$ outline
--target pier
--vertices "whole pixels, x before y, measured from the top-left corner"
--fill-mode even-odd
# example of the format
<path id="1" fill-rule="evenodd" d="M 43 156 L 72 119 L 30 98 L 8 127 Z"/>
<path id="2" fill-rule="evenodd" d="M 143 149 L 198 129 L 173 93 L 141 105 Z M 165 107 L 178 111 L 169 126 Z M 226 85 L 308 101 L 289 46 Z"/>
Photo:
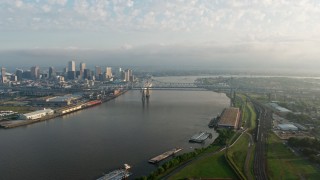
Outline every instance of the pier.
<path id="1" fill-rule="evenodd" d="M 163 153 L 164 154 L 161 154 L 149 160 L 149 163 L 155 164 L 175 154 L 182 150 L 182 148 L 175 148 L 173 149 L 168 151 Z"/>
<path id="2" fill-rule="evenodd" d="M 92 107 L 93 106 L 98 105 L 105 102 L 109 101 L 127 92 L 127 90 L 125 90 L 120 92 L 116 95 L 99 100 L 95 100 L 84 103 L 71 106 L 64 107 L 59 109 L 56 109 L 54 114 L 52 115 L 48 115 L 41 118 L 30 120 L 16 120 L 4 121 L 0 122 L 0 127 L 7 129 L 23 126 L 35 123 L 52 119 L 59 117 L 81 110 Z"/>
<path id="3" fill-rule="evenodd" d="M 201 143 L 203 142 L 208 138 L 212 138 L 212 134 L 207 132 L 202 132 L 198 133 L 194 135 L 190 138 L 189 142 L 197 143 Z"/>

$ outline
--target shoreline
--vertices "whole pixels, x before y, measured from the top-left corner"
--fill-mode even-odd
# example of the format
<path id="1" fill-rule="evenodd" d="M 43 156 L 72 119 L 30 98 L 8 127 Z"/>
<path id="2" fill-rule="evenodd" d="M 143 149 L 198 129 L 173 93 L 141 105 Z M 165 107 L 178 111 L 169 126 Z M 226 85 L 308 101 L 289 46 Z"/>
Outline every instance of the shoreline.
<path id="1" fill-rule="evenodd" d="M 52 115 L 48 115 L 42 118 L 31 120 L 13 120 L 16 121 L 22 121 L 20 122 L 12 123 L 12 121 L 7 121 L 1 122 L 0 127 L 4 129 L 9 129 L 27 125 L 32 124 L 39 122 L 45 121 L 59 117 L 78 111 L 90 108 L 91 107 L 96 106 L 100 104 L 105 103 L 118 97 L 124 94 L 130 90 L 126 90 L 119 92 L 119 94 L 103 99 L 99 100 L 102 102 L 100 103 L 99 103 L 87 106 L 82 106 L 81 108 L 65 113 L 60 113 L 54 112 L 56 113 Z M 65 106 L 64 108 L 66 108 Z"/>

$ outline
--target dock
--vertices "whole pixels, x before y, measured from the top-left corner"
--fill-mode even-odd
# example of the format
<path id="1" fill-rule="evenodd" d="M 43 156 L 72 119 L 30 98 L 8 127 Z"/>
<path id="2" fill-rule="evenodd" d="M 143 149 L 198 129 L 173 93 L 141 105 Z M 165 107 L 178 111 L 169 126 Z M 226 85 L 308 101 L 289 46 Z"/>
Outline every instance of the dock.
<path id="1" fill-rule="evenodd" d="M 207 138 L 212 138 L 212 134 L 207 132 L 200 132 L 194 135 L 190 138 L 189 142 L 200 143 L 204 142 Z"/>
<path id="2" fill-rule="evenodd" d="M 173 149 L 168 151 L 163 153 L 164 154 L 161 154 L 149 160 L 149 163 L 155 164 L 175 154 L 182 150 L 182 148 L 175 148 Z"/>
<path id="3" fill-rule="evenodd" d="M 210 128 L 218 127 L 217 126 L 218 122 L 220 118 L 221 117 L 214 117 L 216 118 L 212 118 L 209 123 L 208 126 Z"/>

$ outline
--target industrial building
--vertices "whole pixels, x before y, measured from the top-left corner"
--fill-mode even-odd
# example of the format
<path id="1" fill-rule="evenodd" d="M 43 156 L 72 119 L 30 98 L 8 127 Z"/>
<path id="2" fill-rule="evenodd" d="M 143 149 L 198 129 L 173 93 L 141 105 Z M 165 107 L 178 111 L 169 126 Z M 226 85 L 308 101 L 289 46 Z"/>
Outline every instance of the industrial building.
<path id="1" fill-rule="evenodd" d="M 45 116 L 54 114 L 54 110 L 50 109 L 42 109 L 44 110 L 40 110 L 25 114 L 23 114 L 19 117 L 22 119 L 28 120 L 32 120 L 41 118 Z"/>
<path id="2" fill-rule="evenodd" d="M 278 128 L 283 131 L 297 131 L 298 129 L 295 125 L 291 124 L 278 124 Z"/>
<path id="3" fill-rule="evenodd" d="M 234 129 L 238 128 L 239 121 L 240 117 L 240 112 L 239 108 L 226 108 L 222 113 L 222 114 L 218 123 L 218 127 L 228 128 L 232 128 Z"/>
<path id="4" fill-rule="evenodd" d="M 276 103 L 272 102 L 273 103 L 268 103 L 269 105 L 277 114 L 284 115 L 290 112 L 293 112 L 288 109 L 280 106 Z"/>

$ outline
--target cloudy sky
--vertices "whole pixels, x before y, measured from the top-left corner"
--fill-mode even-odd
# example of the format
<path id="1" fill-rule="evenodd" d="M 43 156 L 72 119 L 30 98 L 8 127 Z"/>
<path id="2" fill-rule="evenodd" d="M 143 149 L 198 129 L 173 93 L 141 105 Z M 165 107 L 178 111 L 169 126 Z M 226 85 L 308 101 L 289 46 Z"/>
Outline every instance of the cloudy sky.
<path id="1" fill-rule="evenodd" d="M 320 64 L 320 0 L 46 0 L 0 0 L 0 60 L 1 64 L 10 58 L 14 61 L 27 61 L 41 57 L 41 59 L 59 59 L 66 61 L 72 57 L 100 62 L 104 59 L 109 63 L 123 62 L 159 64 L 161 62 L 182 62 L 193 65 L 200 64 L 207 64 L 213 66 L 224 62 L 225 66 L 236 64 L 246 66 L 250 64 L 272 66 L 276 64 L 281 66 L 296 67 L 302 66 L 314 68 L 315 63 Z"/>

